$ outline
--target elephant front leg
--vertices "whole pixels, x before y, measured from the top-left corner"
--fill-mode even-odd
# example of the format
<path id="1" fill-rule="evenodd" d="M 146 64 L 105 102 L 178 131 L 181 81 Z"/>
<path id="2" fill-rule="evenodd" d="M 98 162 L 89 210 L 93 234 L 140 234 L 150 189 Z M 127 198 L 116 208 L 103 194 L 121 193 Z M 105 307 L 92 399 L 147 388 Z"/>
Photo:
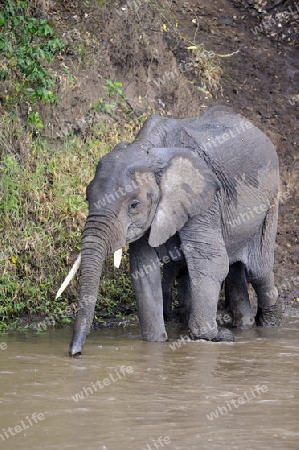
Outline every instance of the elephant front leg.
<path id="1" fill-rule="evenodd" d="M 191 308 L 189 322 L 190 337 L 194 339 L 203 339 L 211 341 L 234 341 L 232 332 L 227 329 L 218 328 L 216 320 L 217 316 L 217 306 L 222 282 L 227 275 L 229 267 L 228 258 L 223 241 L 216 233 L 213 236 L 211 232 L 211 237 L 205 242 L 187 241 L 183 241 L 184 252 L 188 267 L 191 292 Z M 184 234 L 181 239 L 184 239 Z"/>
<path id="2" fill-rule="evenodd" d="M 137 302 L 138 312 L 142 333 L 143 340 L 148 341 L 162 342 L 168 340 L 163 318 L 163 300 L 161 282 L 160 264 L 159 259 L 154 249 L 149 246 L 147 239 L 144 237 L 130 244 L 130 255 L 131 277 Z"/>
<path id="3" fill-rule="evenodd" d="M 191 311 L 188 325 L 191 338 L 196 340 L 198 339 L 202 339 L 210 341 L 233 341 L 234 339 L 233 333 L 229 330 L 224 328 L 218 328 L 216 320 L 217 314 L 217 306 L 221 284 L 208 276 L 200 277 L 200 281 L 191 281 L 191 290 L 192 294 Z"/>

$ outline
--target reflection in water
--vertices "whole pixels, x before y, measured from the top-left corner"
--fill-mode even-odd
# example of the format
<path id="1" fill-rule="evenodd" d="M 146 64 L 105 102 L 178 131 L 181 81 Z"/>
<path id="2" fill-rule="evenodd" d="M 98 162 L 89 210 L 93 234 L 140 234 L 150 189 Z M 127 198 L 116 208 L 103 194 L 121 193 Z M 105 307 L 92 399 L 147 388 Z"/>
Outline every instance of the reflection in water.
<path id="1" fill-rule="evenodd" d="M 236 343 L 183 342 L 179 347 L 171 346 L 179 336 L 179 330 L 171 330 L 173 341 L 166 343 L 147 343 L 140 340 L 138 328 L 93 332 L 88 339 L 81 359 L 69 359 L 66 353 L 71 330 L 53 330 L 39 335 L 31 333 L 13 333 L 0 339 L 0 449 L 71 449 L 106 450 L 217 449 L 298 449 L 299 432 L 298 427 L 299 399 L 298 352 L 299 319 L 287 317 L 282 327 L 273 329 L 257 328 L 253 330 L 236 332 Z"/>

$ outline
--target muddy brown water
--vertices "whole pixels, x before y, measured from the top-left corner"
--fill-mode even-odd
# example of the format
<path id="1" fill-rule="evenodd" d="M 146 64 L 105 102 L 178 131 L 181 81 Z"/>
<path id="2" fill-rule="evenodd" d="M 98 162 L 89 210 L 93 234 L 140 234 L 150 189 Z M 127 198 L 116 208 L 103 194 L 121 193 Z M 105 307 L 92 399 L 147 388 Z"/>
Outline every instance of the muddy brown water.
<path id="1" fill-rule="evenodd" d="M 299 449 L 299 394 L 298 357 L 299 317 L 287 317 L 279 329 L 258 328 L 248 331 L 236 331 L 236 343 L 223 343 L 187 342 L 183 334 L 179 347 L 180 329 L 171 330 L 171 341 L 166 343 L 147 343 L 140 340 L 139 328 L 114 329 L 92 332 L 87 341 L 82 358 L 72 359 L 67 356 L 67 347 L 71 333 L 70 329 L 52 330 L 43 334 L 25 333 L 14 333 L 0 337 L 0 449 L 63 449 L 114 450 L 207 449 L 212 450 L 293 449 Z"/>

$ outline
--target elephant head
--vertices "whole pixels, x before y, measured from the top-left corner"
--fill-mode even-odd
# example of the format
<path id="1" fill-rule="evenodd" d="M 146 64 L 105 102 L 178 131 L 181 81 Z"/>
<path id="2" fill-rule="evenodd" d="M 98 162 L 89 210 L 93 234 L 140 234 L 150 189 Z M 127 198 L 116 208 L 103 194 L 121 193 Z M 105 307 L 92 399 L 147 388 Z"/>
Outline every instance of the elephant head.
<path id="1" fill-rule="evenodd" d="M 200 211 L 205 211 L 211 204 L 216 192 L 220 187 L 216 178 L 203 159 L 194 151 L 188 148 L 146 148 L 135 141 L 131 144 L 118 144 L 113 151 L 103 157 L 98 164 L 94 178 L 87 187 L 87 196 L 89 211 L 82 237 L 80 288 L 78 307 L 70 349 L 70 355 L 80 354 L 93 320 L 95 303 L 97 298 L 103 263 L 107 255 L 111 254 L 121 248 L 127 243 L 132 243 L 148 233 L 148 242 L 151 247 L 159 247 L 184 226 L 187 221 Z"/>

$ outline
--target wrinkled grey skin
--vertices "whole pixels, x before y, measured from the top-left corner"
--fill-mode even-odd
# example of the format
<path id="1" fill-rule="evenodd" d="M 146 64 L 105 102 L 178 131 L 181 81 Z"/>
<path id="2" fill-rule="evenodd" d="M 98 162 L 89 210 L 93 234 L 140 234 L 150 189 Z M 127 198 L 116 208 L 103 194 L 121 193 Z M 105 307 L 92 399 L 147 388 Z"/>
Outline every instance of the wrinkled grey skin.
<path id="1" fill-rule="evenodd" d="M 136 296 L 143 339 L 149 341 L 167 341 L 163 317 L 163 301 L 160 272 L 159 255 L 164 253 L 170 238 L 177 235 L 187 264 L 191 298 L 189 324 L 190 336 L 194 339 L 217 340 L 231 340 L 231 335 L 218 330 L 216 320 L 218 298 L 221 284 L 232 267 L 229 277 L 229 298 L 234 314 L 234 325 L 243 328 L 250 327 L 255 323 L 264 326 L 277 326 L 281 319 L 281 308 L 277 295 L 269 294 L 275 292 L 273 272 L 274 250 L 277 220 L 279 174 L 277 155 L 271 142 L 263 133 L 225 107 L 213 107 L 199 118 L 178 120 L 153 115 L 146 121 L 132 144 L 123 143 L 102 158 L 97 167 L 95 176 L 87 188 L 89 212 L 82 237 L 82 253 L 78 309 L 70 351 L 71 356 L 79 354 L 92 324 L 103 264 L 106 256 L 129 243 L 132 280 Z M 252 284 L 258 298 L 258 317 L 252 317 L 247 290 L 248 281 Z M 135 275 L 146 269 L 144 276 Z"/>

